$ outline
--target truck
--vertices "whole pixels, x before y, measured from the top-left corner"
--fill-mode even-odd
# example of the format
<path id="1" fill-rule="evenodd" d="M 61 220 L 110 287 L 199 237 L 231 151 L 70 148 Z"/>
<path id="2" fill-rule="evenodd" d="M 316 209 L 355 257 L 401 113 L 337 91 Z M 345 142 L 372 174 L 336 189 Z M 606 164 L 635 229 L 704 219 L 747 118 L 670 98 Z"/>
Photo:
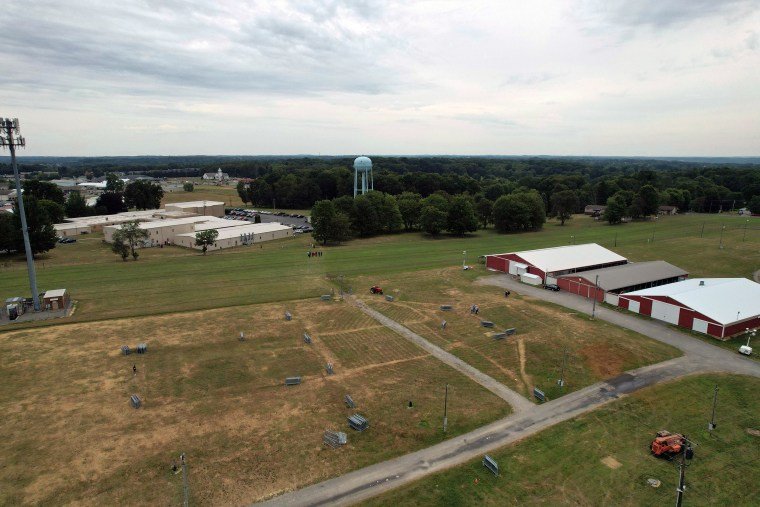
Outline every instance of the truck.
<path id="1" fill-rule="evenodd" d="M 670 432 L 665 430 L 657 431 L 655 439 L 650 443 L 650 449 L 653 455 L 659 457 L 664 457 L 670 459 L 680 454 L 686 447 L 688 438 L 684 435 Z"/>

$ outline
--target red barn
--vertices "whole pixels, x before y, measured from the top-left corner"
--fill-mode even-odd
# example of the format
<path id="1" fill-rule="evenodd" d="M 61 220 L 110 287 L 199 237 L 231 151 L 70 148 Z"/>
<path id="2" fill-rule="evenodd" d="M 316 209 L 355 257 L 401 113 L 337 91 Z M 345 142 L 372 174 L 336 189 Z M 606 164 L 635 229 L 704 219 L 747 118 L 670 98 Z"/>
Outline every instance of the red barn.
<path id="1" fill-rule="evenodd" d="M 516 275 L 528 273 L 540 276 L 546 283 L 554 283 L 553 278 L 560 276 L 612 266 L 627 264 L 627 259 L 597 244 L 591 244 L 573 245 L 536 250 L 490 255 L 486 255 L 486 267 L 490 269 Z M 547 275 L 550 279 L 546 281 Z"/>
<path id="2" fill-rule="evenodd" d="M 622 308 L 695 331 L 723 339 L 760 327 L 760 285 L 745 278 L 705 278 L 686 280 L 679 282 L 626 293 L 620 295 L 618 305 Z"/>

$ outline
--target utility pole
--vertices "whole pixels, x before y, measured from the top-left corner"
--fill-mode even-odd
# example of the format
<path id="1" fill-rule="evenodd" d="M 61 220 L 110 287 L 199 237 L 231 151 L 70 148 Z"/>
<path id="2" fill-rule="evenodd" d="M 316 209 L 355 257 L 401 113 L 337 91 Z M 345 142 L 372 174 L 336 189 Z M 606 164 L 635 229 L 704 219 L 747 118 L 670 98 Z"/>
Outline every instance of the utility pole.
<path id="1" fill-rule="evenodd" d="M 725 230 L 725 225 L 723 225 L 721 229 L 720 241 L 719 246 L 720 249 L 723 249 L 723 245 L 722 241 L 723 237 L 723 234 Z"/>
<path id="2" fill-rule="evenodd" d="M 467 254 L 466 250 L 464 251 L 463 252 L 463 270 L 466 266 L 466 254 Z"/>
<path id="3" fill-rule="evenodd" d="M 15 149 L 16 146 L 25 147 L 25 140 L 20 134 L 19 119 L 0 118 L 0 125 L 2 129 L 2 135 L 0 135 L 0 146 L 9 148 L 11 155 L 11 159 L 12 167 L 15 179 L 16 195 L 21 222 L 23 239 L 26 255 L 30 286 L 32 293 L 33 305 L 36 312 L 41 310 L 36 281 L 36 276 L 33 257 L 29 237 L 19 173 L 16 160 Z"/>
<path id="4" fill-rule="evenodd" d="M 711 421 L 708 426 L 708 430 L 711 432 L 716 428 L 715 419 L 715 411 L 717 399 L 718 392 L 719 388 L 717 384 L 716 384 L 714 389 L 714 393 L 712 409 L 712 414 Z"/>
<path id="5" fill-rule="evenodd" d="M 686 462 L 687 458 L 690 462 L 693 456 L 693 451 L 691 447 L 689 442 L 687 440 L 686 445 L 686 449 L 682 451 L 681 462 L 679 465 L 679 484 L 677 488 L 677 498 L 676 507 L 681 507 L 682 505 L 683 494 L 685 491 L 685 469 L 688 465 Z"/>
<path id="6" fill-rule="evenodd" d="M 705 226 L 705 222 L 703 222 L 702 229 L 701 228 L 700 238 L 703 238 L 704 228 Z"/>
<path id="7" fill-rule="evenodd" d="M 447 409 L 448 387 L 448 382 L 445 387 L 445 394 L 444 411 L 443 428 L 443 432 L 446 433 L 447 431 Z"/>
<path id="8" fill-rule="evenodd" d="M 182 470 L 183 476 L 184 503 L 184 507 L 188 507 L 189 501 L 189 489 L 188 484 L 187 463 L 183 452 L 180 457 L 181 461 Z"/>
<path id="9" fill-rule="evenodd" d="M 745 222 L 744 230 L 743 235 L 743 243 L 746 239 L 746 233 L 749 220 L 748 218 Z"/>
<path id="10" fill-rule="evenodd" d="M 595 317 L 596 296 L 598 289 L 598 285 L 599 275 L 596 275 L 595 288 L 593 296 L 593 302 L 591 318 L 593 320 Z"/>
<path id="11" fill-rule="evenodd" d="M 567 353 L 567 348 L 564 349 L 562 364 L 561 369 L 561 374 L 558 383 L 560 387 L 560 390 L 562 390 L 564 386 L 564 372 L 566 363 Z"/>

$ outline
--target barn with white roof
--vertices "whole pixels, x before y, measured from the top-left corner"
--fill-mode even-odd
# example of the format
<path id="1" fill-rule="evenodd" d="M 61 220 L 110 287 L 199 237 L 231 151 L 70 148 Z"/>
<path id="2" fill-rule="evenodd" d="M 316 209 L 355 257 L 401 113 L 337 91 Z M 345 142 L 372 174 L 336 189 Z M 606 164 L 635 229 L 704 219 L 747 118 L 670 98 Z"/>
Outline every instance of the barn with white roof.
<path id="1" fill-rule="evenodd" d="M 723 339 L 760 327 L 760 285 L 745 278 L 698 278 L 626 293 L 619 295 L 618 306 L 625 309 L 695 331 Z"/>
<path id="2" fill-rule="evenodd" d="M 486 255 L 486 268 L 520 276 L 530 274 L 539 277 L 546 283 L 555 283 L 558 276 L 608 267 L 627 264 L 627 259 L 595 243 L 590 244 L 574 245 L 510 253 Z"/>

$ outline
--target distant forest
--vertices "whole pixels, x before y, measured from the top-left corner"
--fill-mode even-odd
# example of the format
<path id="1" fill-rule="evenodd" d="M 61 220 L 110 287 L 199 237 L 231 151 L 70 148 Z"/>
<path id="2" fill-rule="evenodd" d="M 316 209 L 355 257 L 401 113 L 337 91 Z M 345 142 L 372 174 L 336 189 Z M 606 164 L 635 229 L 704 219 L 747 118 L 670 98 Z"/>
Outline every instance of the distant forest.
<path id="1" fill-rule="evenodd" d="M 681 211 L 716 212 L 745 206 L 755 196 L 760 196 L 760 158 L 664 158 L 544 157 L 373 157 L 374 189 L 397 196 L 405 192 L 417 193 L 424 198 L 435 193 L 454 195 L 464 194 L 493 201 L 504 195 L 531 190 L 537 191 L 548 207 L 554 193 L 569 189 L 578 196 L 577 212 L 588 204 L 606 204 L 609 198 L 620 192 L 635 194 L 644 186 L 652 186 L 658 191 L 660 204 L 677 206 Z M 110 173 L 140 174 L 157 177 L 197 177 L 220 168 L 232 177 L 254 179 L 237 190 L 253 205 L 300 209 L 310 209 L 316 202 L 353 194 L 353 157 L 319 157 L 315 156 L 259 157 L 188 156 L 180 157 L 19 157 L 20 171 L 35 173 L 39 179 L 82 176 L 97 178 Z M 1 157 L 0 174 L 12 173 L 8 157 Z"/>

